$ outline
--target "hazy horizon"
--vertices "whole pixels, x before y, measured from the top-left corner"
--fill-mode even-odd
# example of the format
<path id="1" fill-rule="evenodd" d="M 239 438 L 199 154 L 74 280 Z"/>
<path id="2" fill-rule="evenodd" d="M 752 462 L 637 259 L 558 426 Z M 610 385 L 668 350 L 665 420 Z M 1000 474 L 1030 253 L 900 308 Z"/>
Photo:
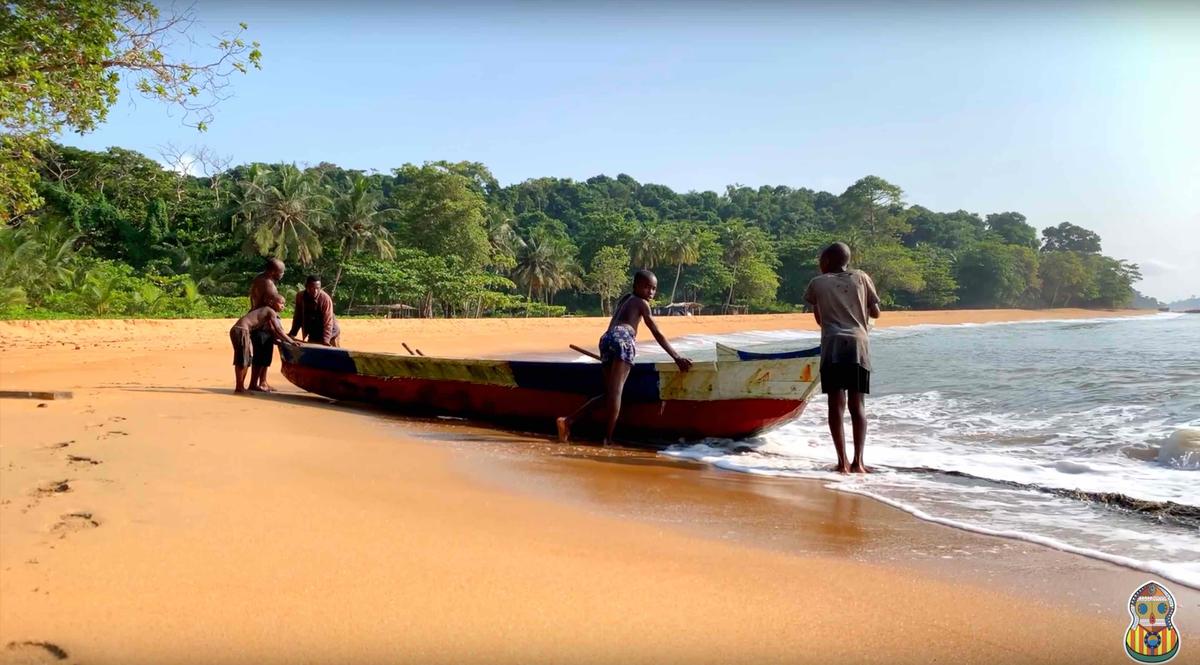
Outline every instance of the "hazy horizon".
<path id="1" fill-rule="evenodd" d="M 92 149 L 121 145 L 158 158 L 160 145 L 205 146 L 238 162 L 331 162 L 347 168 L 387 170 L 409 161 L 483 161 L 504 185 L 543 175 L 576 179 L 622 173 L 679 190 L 724 190 L 726 185 L 789 185 L 839 193 L 861 176 L 876 174 L 904 188 L 906 201 L 939 211 L 1022 212 L 1038 230 L 1067 220 L 1101 234 L 1104 253 L 1142 265 L 1141 292 L 1171 302 L 1200 292 L 1200 128 L 1193 118 L 1200 101 L 1200 3 L 1144 3 L 1133 9 L 1110 4 L 1060 3 L 1034 8 L 998 3 L 977 5 L 872 3 L 843 9 L 826 4 L 591 3 L 585 9 L 538 3 L 394 5 L 197 2 L 201 33 L 249 23 L 249 36 L 262 42 L 264 71 L 234 78 L 234 97 L 221 103 L 209 131 L 200 135 L 159 105 L 124 93 L 105 124 L 89 135 L 62 135 L 61 142 Z"/>

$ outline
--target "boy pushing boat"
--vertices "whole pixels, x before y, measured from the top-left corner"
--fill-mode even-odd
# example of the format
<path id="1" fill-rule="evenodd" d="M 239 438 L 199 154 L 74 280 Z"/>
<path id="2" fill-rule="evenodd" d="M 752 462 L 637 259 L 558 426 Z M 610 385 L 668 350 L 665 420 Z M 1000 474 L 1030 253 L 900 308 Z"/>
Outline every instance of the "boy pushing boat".
<path id="1" fill-rule="evenodd" d="M 658 328 L 652 316 L 649 303 L 657 291 L 657 278 L 651 271 L 643 269 L 635 273 L 632 292 L 624 295 L 617 303 L 607 329 L 598 342 L 603 373 L 604 393 L 593 397 L 570 416 L 560 417 L 556 421 L 559 440 L 566 443 L 569 439 L 571 426 L 603 401 L 607 418 L 604 445 L 610 445 L 620 411 L 623 388 L 636 358 L 636 337 L 639 325 L 643 320 L 657 341 L 672 358 L 682 371 L 688 371 L 692 365 L 692 361 L 677 354 Z"/>
<path id="2" fill-rule="evenodd" d="M 273 344 L 277 342 L 297 348 L 300 344 L 285 333 L 278 315 L 283 310 L 285 299 L 277 293 L 272 296 L 268 296 L 265 304 L 252 310 L 237 320 L 230 330 L 230 336 L 233 349 L 233 362 L 235 370 L 235 393 L 246 393 L 244 384 L 247 371 L 252 365 L 258 369 L 255 346 L 252 340 L 252 335 L 257 332 L 262 332 L 270 336 Z M 255 385 L 252 378 L 250 389 L 255 391 Z"/>

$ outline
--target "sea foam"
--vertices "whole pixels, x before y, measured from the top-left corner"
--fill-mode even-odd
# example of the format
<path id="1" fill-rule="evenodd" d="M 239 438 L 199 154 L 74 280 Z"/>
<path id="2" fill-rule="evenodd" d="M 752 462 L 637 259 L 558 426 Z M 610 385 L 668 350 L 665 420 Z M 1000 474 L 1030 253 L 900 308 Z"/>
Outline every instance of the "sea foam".
<path id="1" fill-rule="evenodd" d="M 1200 429 L 1182 428 L 1172 433 L 1159 447 L 1157 458 L 1158 463 L 1169 467 L 1192 470 L 1200 470 Z M 1200 485 L 1200 477 L 1195 480 Z"/>

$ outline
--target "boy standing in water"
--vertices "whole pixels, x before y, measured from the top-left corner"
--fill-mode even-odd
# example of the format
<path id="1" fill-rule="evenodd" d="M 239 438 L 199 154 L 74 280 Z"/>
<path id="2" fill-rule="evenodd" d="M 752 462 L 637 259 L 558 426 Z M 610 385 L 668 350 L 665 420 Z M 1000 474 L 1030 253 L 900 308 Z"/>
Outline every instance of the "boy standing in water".
<path id="1" fill-rule="evenodd" d="M 556 422 L 560 441 L 565 442 L 569 440 L 571 426 L 582 416 L 604 400 L 607 419 L 607 427 L 603 445 L 610 445 L 620 410 L 623 387 L 633 366 L 636 355 L 636 336 L 639 324 L 644 319 L 651 333 L 682 371 L 688 371 L 692 364 L 691 360 L 678 355 L 661 333 L 652 317 L 648 301 L 654 297 L 657 289 L 657 278 L 651 271 L 643 269 L 635 274 L 632 292 L 623 296 L 616 305 L 607 330 L 599 340 L 599 344 L 605 392 L 589 400 L 572 415 L 558 418 Z"/>
<path id="2" fill-rule="evenodd" d="M 239 319 L 229 331 L 234 353 L 233 363 L 235 368 L 236 393 L 244 393 L 247 370 L 253 363 L 253 344 L 251 340 L 252 332 L 263 331 L 272 337 L 272 344 L 275 340 L 294 346 L 299 346 L 299 343 L 288 337 L 283 328 L 278 315 L 282 311 L 285 299 L 277 294 L 268 300 L 268 304 L 254 309 Z"/>
<path id="3" fill-rule="evenodd" d="M 803 297 L 812 307 L 814 316 L 821 329 L 821 357 L 820 374 L 822 391 L 828 395 L 828 421 L 838 460 L 836 470 L 841 473 L 868 473 L 863 458 L 867 429 L 864 396 L 869 393 L 870 372 L 868 319 L 881 316 L 880 303 L 873 281 L 865 272 L 849 269 L 851 254 L 847 244 L 836 242 L 822 252 L 819 263 L 822 274 L 812 279 Z M 854 446 L 854 460 L 847 465 L 842 414 L 848 403 L 852 422 Z"/>

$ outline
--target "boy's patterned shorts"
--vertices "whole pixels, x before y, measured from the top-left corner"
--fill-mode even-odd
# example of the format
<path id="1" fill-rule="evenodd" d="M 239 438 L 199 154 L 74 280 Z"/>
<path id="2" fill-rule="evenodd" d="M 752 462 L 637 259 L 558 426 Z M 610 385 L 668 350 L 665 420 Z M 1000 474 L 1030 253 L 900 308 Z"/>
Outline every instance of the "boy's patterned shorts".
<path id="1" fill-rule="evenodd" d="M 624 324 L 620 324 L 608 330 L 599 340 L 599 347 L 602 363 L 608 363 L 619 360 L 632 365 L 637 355 L 635 334 L 631 326 Z"/>

